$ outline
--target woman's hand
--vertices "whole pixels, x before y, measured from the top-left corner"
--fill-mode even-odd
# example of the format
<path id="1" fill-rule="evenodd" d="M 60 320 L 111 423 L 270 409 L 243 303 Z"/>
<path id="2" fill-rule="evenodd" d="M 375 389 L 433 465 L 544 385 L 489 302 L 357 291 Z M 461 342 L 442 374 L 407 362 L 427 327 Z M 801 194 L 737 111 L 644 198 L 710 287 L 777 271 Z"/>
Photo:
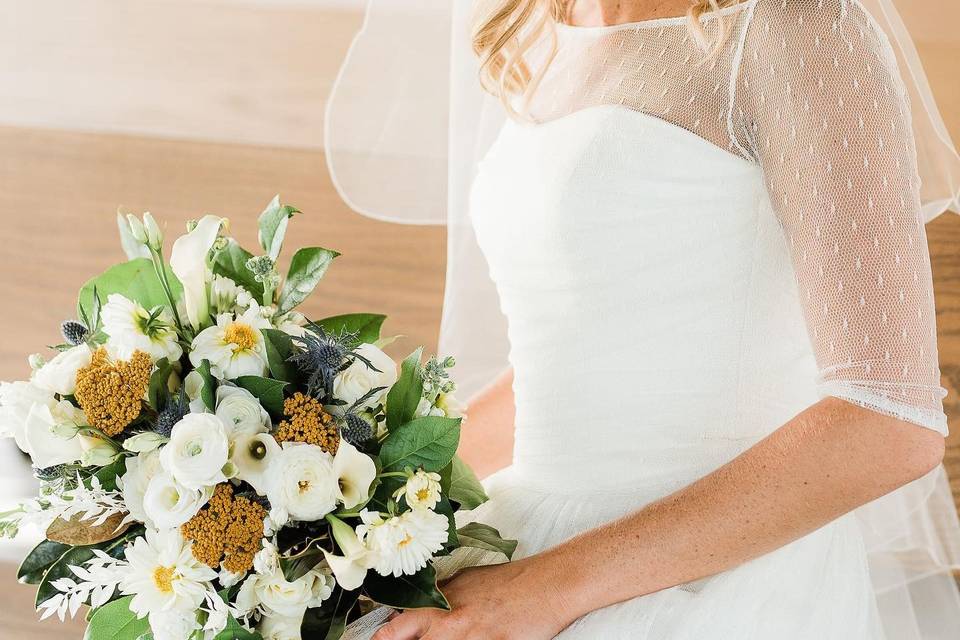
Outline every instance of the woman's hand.
<path id="1" fill-rule="evenodd" d="M 452 607 L 450 612 L 433 609 L 411 610 L 396 616 L 373 636 L 374 640 L 550 640 L 574 620 L 558 586 L 539 566 L 535 558 L 529 558 L 511 563 L 466 569 L 442 585 L 443 591 Z"/>

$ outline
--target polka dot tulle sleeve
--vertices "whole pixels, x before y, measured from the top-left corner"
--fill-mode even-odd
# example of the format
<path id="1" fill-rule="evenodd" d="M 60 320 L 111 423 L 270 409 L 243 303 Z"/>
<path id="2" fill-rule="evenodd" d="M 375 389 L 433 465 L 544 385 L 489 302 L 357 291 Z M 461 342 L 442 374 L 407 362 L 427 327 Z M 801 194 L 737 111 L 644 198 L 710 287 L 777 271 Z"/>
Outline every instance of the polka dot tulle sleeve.
<path id="1" fill-rule="evenodd" d="M 908 100 L 888 41 L 861 6 L 844 0 L 757 1 L 751 19 L 742 33 L 731 118 L 737 146 L 761 165 L 770 200 L 789 243 L 798 287 L 820 372 L 819 394 L 835 397 L 945 433 L 947 425 L 941 402 L 946 392 L 940 385 L 930 261 L 920 206 L 920 187 Z"/>

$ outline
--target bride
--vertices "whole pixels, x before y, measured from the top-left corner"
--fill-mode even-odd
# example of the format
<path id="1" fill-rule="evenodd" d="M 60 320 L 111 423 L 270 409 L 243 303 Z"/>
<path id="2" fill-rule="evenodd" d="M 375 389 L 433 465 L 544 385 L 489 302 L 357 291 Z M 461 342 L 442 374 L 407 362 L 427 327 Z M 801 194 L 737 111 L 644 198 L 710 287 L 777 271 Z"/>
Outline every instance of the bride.
<path id="1" fill-rule="evenodd" d="M 330 108 L 327 134 L 333 178 L 351 205 L 367 214 L 429 222 L 429 207 L 445 208 L 451 246 L 443 340 L 484 389 L 471 404 L 463 445 L 477 467 L 503 468 L 485 481 L 491 500 L 470 514 L 520 541 L 516 562 L 492 566 L 479 556 L 451 558 L 443 587 L 453 611 L 413 610 L 396 614 L 373 634 L 374 640 L 537 639 L 766 640 L 955 638 L 960 632 L 960 596 L 949 572 L 960 557 L 960 534 L 941 463 L 947 429 L 938 367 L 934 304 L 924 222 L 950 206 L 957 194 L 958 161 L 901 24 L 888 2 L 845 0 L 600 0 L 492 0 L 473 14 L 471 59 L 460 45 L 464 2 L 371 3 L 366 27 L 353 47 Z M 453 56 L 436 54 L 414 29 L 442 43 L 453 25 Z"/>

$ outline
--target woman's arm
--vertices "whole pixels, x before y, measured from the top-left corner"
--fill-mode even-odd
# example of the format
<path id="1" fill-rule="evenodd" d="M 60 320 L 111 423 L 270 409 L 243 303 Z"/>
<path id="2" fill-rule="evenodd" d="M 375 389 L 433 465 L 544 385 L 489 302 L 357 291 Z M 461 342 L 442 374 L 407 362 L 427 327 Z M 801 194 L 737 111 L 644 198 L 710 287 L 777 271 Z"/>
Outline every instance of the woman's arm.
<path id="1" fill-rule="evenodd" d="M 466 420 L 461 431 L 461 438 L 458 455 L 482 478 L 509 465 L 512 459 L 515 407 L 512 387 L 513 373 L 512 367 L 506 371 L 491 384 L 471 399 L 468 403 Z"/>
<path id="2" fill-rule="evenodd" d="M 550 639 L 579 616 L 597 609 L 726 570 L 789 543 L 836 518 L 927 473 L 940 463 L 944 449 L 944 437 L 934 431 L 836 399 L 825 397 L 735 459 L 691 485 L 624 518 L 585 533 L 543 553 L 509 564 L 468 570 L 444 586 L 454 611 L 411 611 L 396 618 L 373 638 L 377 640 L 456 640 L 509 638 Z"/>

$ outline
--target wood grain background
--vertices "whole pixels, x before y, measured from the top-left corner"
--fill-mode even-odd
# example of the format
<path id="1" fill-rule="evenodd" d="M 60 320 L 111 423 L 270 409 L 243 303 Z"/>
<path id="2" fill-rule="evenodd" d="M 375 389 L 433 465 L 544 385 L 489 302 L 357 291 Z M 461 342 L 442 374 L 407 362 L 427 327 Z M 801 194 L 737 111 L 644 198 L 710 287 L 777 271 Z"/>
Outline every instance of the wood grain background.
<path id="1" fill-rule="evenodd" d="M 420 344 L 435 348 L 443 286 L 444 234 L 442 228 L 394 226 L 365 219 L 349 211 L 332 190 L 321 151 L 322 109 L 337 66 L 360 19 L 356 12 L 329 9 L 315 2 L 278 0 L 239 2 L 168 0 L 45 0 L 41 2 L 4 2 L 0 8 L 0 329 L 0 380 L 27 376 L 26 354 L 58 341 L 57 325 L 72 315 L 76 293 L 84 280 L 121 260 L 114 219 L 118 207 L 130 212 L 151 211 L 168 225 L 168 237 L 180 235 L 185 221 L 208 212 L 230 217 L 234 234 L 246 245 L 255 246 L 255 217 L 274 194 L 305 211 L 291 226 L 291 245 L 317 244 L 344 252 L 304 310 L 313 317 L 353 311 L 375 311 L 390 314 L 386 332 L 408 334 L 391 349 L 399 355 Z M 950 390 L 945 405 L 952 427 L 947 463 L 956 496 L 960 496 L 960 216 L 944 215 L 927 227 L 934 267 L 943 384 Z M 905 12 L 955 139 L 960 139 L 960 90 L 954 64 L 960 56 L 960 40 L 949 26 L 960 23 L 960 4 L 939 1 L 907 4 Z M 0 583 L 6 596 L 0 603 L 0 636 L 23 639 L 81 637 L 80 625 L 37 624 L 32 609 L 33 588 L 12 586 L 13 565 L 0 561 Z M 0 505 L 31 492 L 26 467 L 5 441 L 0 443 Z M 11 560 L 23 547 L 0 546 L 0 559 Z"/>

